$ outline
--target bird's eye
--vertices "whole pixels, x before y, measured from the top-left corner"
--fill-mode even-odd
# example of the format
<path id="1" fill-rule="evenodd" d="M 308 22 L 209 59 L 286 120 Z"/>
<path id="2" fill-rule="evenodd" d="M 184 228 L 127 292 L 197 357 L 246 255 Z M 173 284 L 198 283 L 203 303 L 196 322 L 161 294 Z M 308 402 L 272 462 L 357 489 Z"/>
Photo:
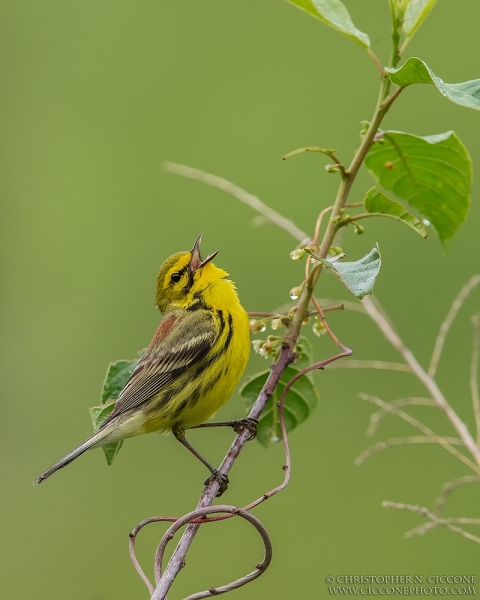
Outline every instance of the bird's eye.
<path id="1" fill-rule="evenodd" d="M 176 272 L 171 275 L 171 281 L 175 283 L 178 283 L 181 279 L 181 274 L 178 272 Z"/>

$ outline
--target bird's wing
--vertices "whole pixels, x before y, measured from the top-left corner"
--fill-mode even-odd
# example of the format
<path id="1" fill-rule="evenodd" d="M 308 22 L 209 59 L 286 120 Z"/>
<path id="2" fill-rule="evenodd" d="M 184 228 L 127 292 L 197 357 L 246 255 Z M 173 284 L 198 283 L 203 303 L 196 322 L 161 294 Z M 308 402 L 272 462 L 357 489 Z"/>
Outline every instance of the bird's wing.
<path id="1" fill-rule="evenodd" d="M 132 373 L 116 402 L 115 408 L 103 425 L 118 415 L 138 406 L 153 397 L 163 388 L 192 366 L 202 360 L 214 344 L 218 335 L 218 330 L 213 319 L 207 311 L 198 310 L 190 313 L 176 314 L 168 314 L 162 320 L 146 353 Z"/>

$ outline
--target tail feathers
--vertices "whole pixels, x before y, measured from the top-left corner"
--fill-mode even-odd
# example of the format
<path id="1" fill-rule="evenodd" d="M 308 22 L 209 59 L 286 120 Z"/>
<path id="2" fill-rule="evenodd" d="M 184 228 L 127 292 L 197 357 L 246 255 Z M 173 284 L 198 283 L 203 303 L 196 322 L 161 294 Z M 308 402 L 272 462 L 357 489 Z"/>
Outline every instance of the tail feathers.
<path id="1" fill-rule="evenodd" d="M 41 483 L 55 472 L 64 467 L 88 450 L 93 447 L 101 442 L 104 438 L 112 432 L 112 427 L 107 426 L 93 435 L 80 445 L 58 461 L 34 481 L 34 485 L 37 485 Z"/>

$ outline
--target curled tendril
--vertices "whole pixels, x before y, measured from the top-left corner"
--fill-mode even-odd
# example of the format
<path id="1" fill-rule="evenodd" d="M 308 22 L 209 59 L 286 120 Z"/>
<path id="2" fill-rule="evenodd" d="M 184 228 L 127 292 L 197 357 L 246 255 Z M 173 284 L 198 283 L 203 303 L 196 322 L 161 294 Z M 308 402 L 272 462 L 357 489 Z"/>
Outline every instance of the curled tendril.
<path id="1" fill-rule="evenodd" d="M 144 526 L 154 522 L 173 522 L 172 526 L 164 534 L 157 548 L 155 556 L 155 582 L 159 583 L 162 573 L 163 556 L 167 545 L 173 538 L 175 533 L 182 527 L 190 523 L 206 523 L 239 516 L 249 522 L 259 533 L 263 541 L 265 550 L 263 560 L 255 565 L 255 570 L 244 576 L 226 585 L 209 589 L 189 596 L 184 600 L 197 600 L 225 593 L 249 583 L 261 575 L 269 566 L 272 556 L 272 545 L 269 535 L 259 519 L 244 509 L 229 505 L 220 505 L 210 507 L 200 508 L 181 517 L 162 516 L 149 518 L 137 525 L 130 535 L 130 556 L 136 570 L 152 594 L 155 589 L 141 567 L 136 557 L 134 548 L 137 535 Z M 225 513 L 223 518 L 204 518 L 211 513 Z"/>
<path id="2" fill-rule="evenodd" d="M 279 409 L 279 420 L 285 452 L 285 463 L 282 468 L 285 473 L 283 482 L 279 485 L 242 508 L 229 505 L 221 505 L 199 508 L 180 517 L 168 516 L 158 516 L 147 519 L 138 524 L 130 534 L 130 555 L 133 565 L 152 595 L 155 589 L 138 562 L 135 552 L 135 544 L 137 535 L 146 525 L 156 522 L 172 522 L 171 526 L 164 534 L 156 550 L 154 572 L 157 586 L 162 578 L 162 566 L 163 558 L 166 547 L 180 528 L 188 524 L 201 524 L 228 519 L 237 516 L 246 520 L 256 528 L 260 535 L 264 544 L 265 552 L 262 562 L 256 564 L 254 571 L 226 585 L 202 591 L 189 596 L 183 600 L 198 600 L 225 593 L 238 588 L 258 578 L 267 568 L 271 562 L 272 552 L 272 545 L 266 529 L 258 519 L 250 513 L 251 510 L 285 488 L 290 481 L 291 467 L 291 458 L 284 415 L 284 405 L 286 396 L 290 388 L 300 377 L 313 370 L 323 370 L 328 364 L 353 353 L 336 339 L 338 344 L 344 351 L 323 361 L 310 366 L 301 371 L 289 380 L 284 389 L 277 405 Z M 209 517 L 206 516 L 216 513 L 224 513 Z"/>

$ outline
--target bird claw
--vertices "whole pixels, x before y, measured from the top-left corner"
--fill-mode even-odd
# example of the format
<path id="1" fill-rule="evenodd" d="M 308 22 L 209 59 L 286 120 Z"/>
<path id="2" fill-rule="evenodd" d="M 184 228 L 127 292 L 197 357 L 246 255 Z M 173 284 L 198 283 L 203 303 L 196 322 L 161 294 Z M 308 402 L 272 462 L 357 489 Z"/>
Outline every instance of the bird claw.
<path id="1" fill-rule="evenodd" d="M 246 417 L 247 418 L 240 419 L 232 422 L 232 427 L 236 433 L 240 433 L 243 429 L 247 429 L 250 432 L 247 441 L 251 441 L 256 437 L 257 433 L 258 419 Z"/>
<path id="2" fill-rule="evenodd" d="M 219 485 L 219 489 L 216 497 L 222 496 L 224 492 L 228 489 L 229 479 L 227 475 L 220 472 L 216 469 L 214 469 L 209 477 L 205 480 L 204 485 L 207 486 L 213 481 L 217 481 Z"/>

